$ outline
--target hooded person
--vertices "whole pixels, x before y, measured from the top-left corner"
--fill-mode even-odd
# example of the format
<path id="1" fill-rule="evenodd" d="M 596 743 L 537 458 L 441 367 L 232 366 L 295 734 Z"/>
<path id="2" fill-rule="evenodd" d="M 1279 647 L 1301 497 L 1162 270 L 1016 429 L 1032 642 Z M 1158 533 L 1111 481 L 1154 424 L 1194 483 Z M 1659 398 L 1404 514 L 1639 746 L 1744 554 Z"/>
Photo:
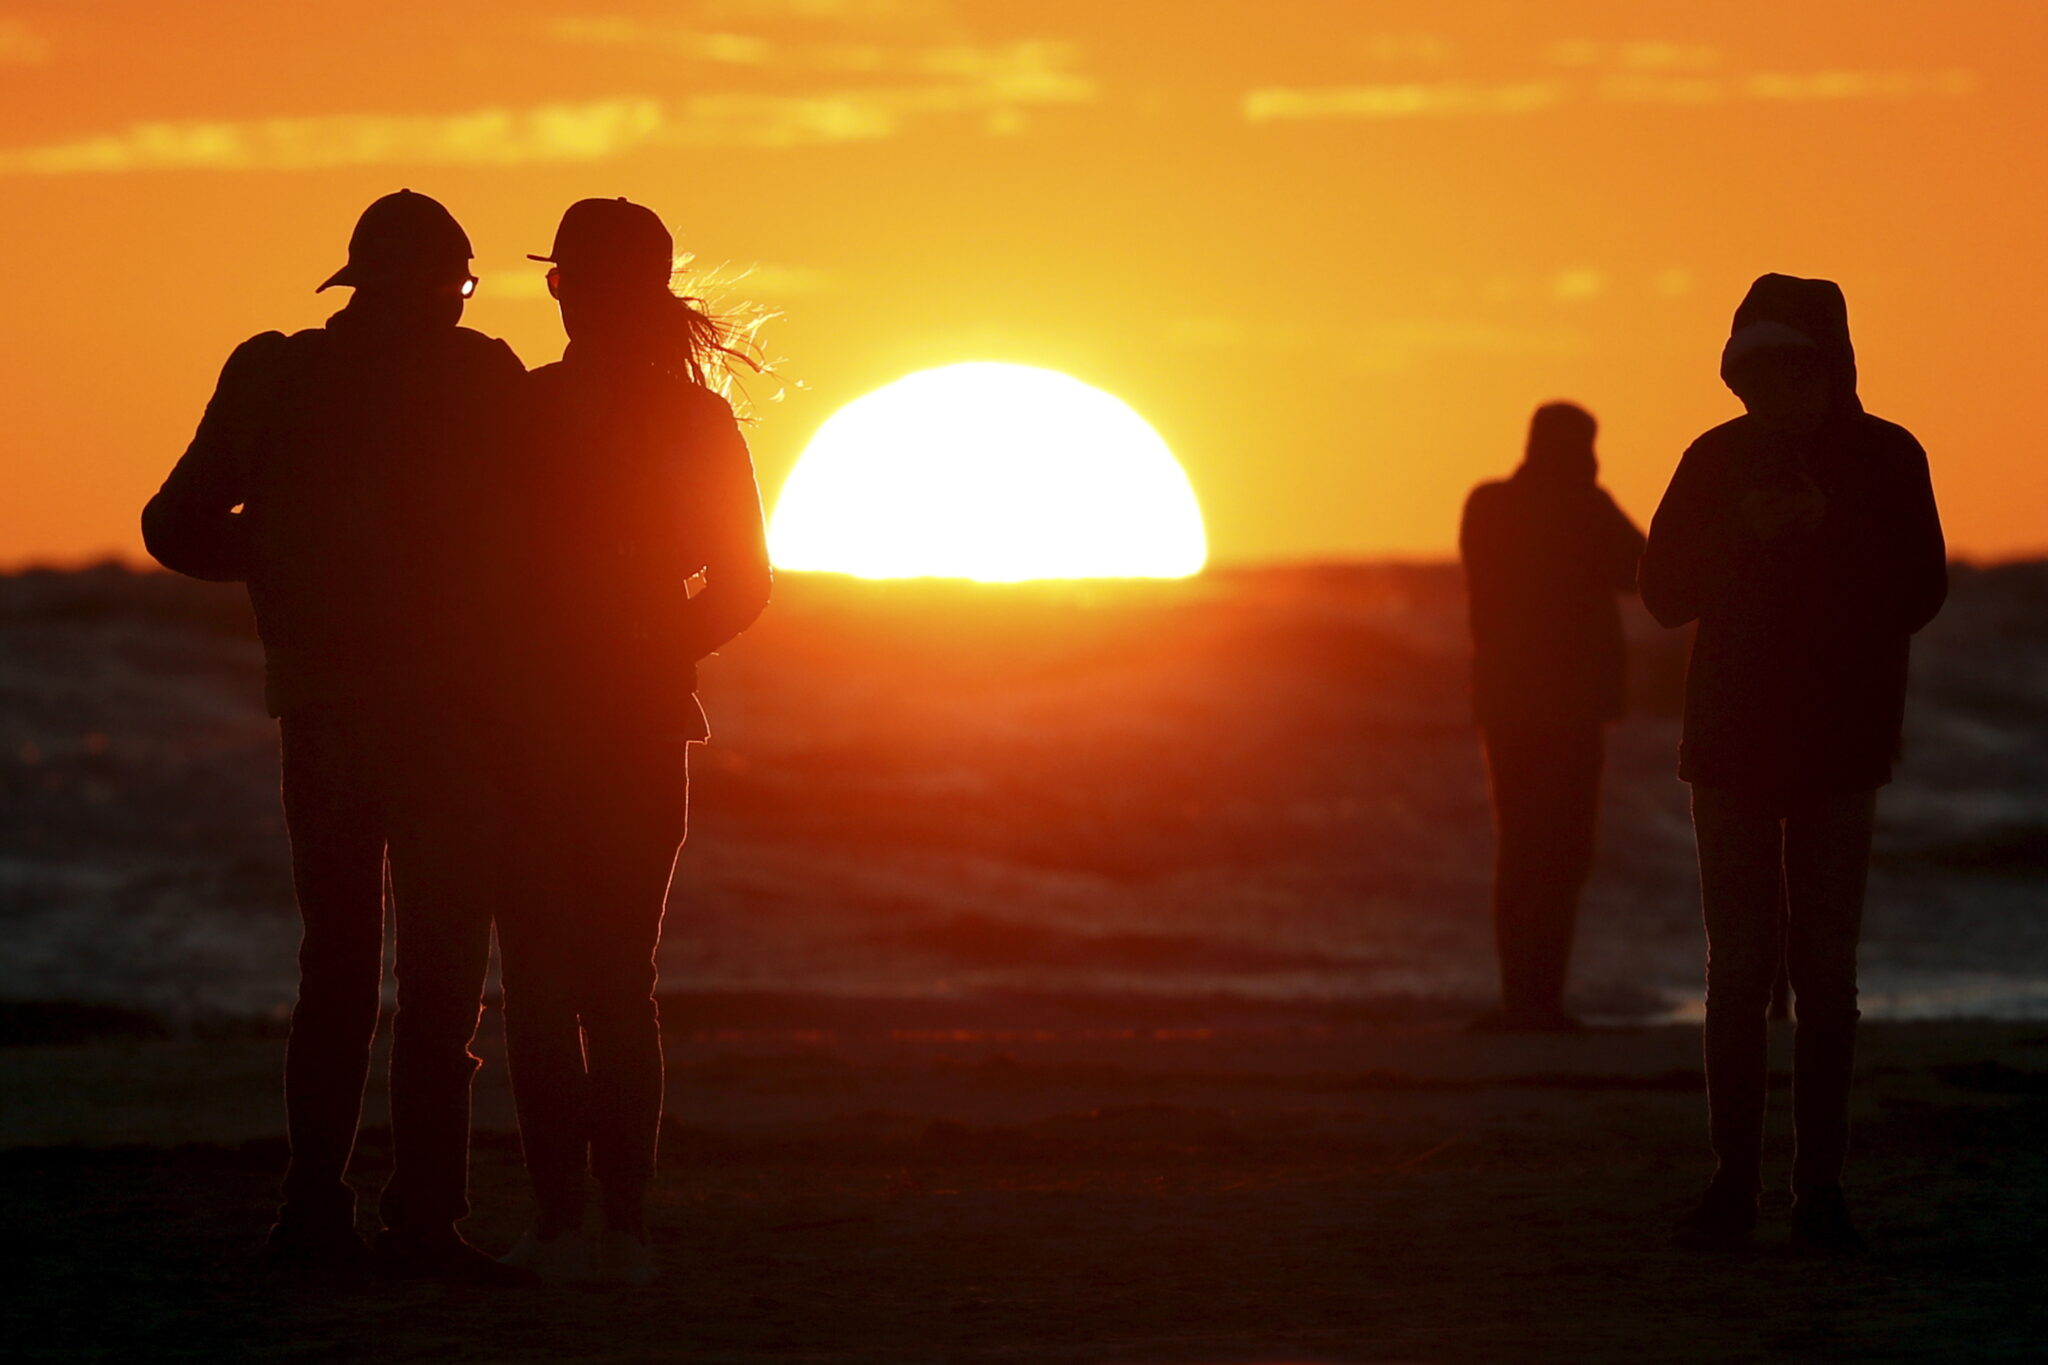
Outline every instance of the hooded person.
<path id="1" fill-rule="evenodd" d="M 371 203 L 351 234 L 347 262 L 318 288 L 351 287 L 352 298 L 320 328 L 254 336 L 231 354 L 193 440 L 141 517 L 146 546 L 165 567 L 200 578 L 246 582 L 265 652 L 267 706 L 280 722 L 283 799 L 304 936 L 284 1074 L 289 1161 L 269 1256 L 281 1268 L 319 1272 L 368 1270 L 347 1174 L 381 1005 L 387 851 L 396 917 L 399 1004 L 390 1063 L 394 1170 L 383 1194 L 377 1268 L 390 1273 L 489 1283 L 526 1280 L 463 1241 L 473 1039 L 487 960 L 491 914 L 468 816 L 480 806 L 469 781 L 483 766 L 463 745 L 485 676 L 482 604 L 490 581 L 493 470 L 524 369 L 505 343 L 458 325 L 474 285 L 469 239 L 445 206 L 404 189 Z"/>
<path id="2" fill-rule="evenodd" d="M 1501 1008 L 1477 1021 L 1478 1029 L 1555 1030 L 1576 1027 L 1563 1003 L 1579 896 L 1592 868 L 1606 724 L 1623 713 L 1625 659 L 1617 596 L 1632 590 L 1644 538 L 1597 481 L 1596 420 L 1585 409 L 1565 402 L 1538 407 L 1530 423 L 1524 461 L 1508 479 L 1480 484 L 1468 497 L 1459 529 L 1473 640 L 1473 699 L 1488 761 L 1497 833 L 1493 911 L 1501 982 Z"/>
<path id="3" fill-rule="evenodd" d="M 1639 585 L 1645 606 L 1667 628 L 1697 623 L 1688 680 L 1678 775 L 1691 784 L 1709 954 L 1704 1048 L 1717 1175 L 1678 1235 L 1683 1243 L 1710 1248 L 1746 1244 L 1756 1224 L 1766 1090 L 1766 1012 L 1781 953 L 1796 1000 L 1794 1234 L 1823 1250 L 1860 1246 L 1841 1191 L 1857 1007 L 1855 966 L 1876 793 L 1891 777 L 1901 738 L 1910 637 L 1936 615 L 1947 593 L 1945 548 L 1924 451 L 1908 431 L 1863 411 L 1843 292 L 1832 282 L 1772 274 L 1757 279 L 1738 308 L 1721 359 L 1721 376 L 1747 411 L 1700 436 L 1684 454 L 1652 522 Z"/>

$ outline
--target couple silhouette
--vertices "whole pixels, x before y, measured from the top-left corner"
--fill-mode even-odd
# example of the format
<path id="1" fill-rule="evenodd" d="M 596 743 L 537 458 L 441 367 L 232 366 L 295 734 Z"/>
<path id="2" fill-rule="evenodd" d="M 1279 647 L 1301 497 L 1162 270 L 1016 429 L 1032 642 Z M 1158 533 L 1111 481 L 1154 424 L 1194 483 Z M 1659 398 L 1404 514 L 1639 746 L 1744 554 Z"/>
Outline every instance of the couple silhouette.
<path id="1" fill-rule="evenodd" d="M 282 1270 L 510 1285 L 583 1280 L 646 1284 L 656 1274 L 643 1214 L 662 1108 L 663 1061 L 653 988 L 664 903 L 687 823 L 687 746 L 709 734 L 695 696 L 696 664 L 755 621 L 771 593 L 762 511 L 749 453 L 725 394 L 733 363 L 749 360 L 746 329 L 673 292 L 674 240 L 655 212 L 622 199 L 584 199 L 566 210 L 544 264 L 569 340 L 562 360 L 529 373 L 505 343 L 458 325 L 476 286 L 469 237 L 441 203 L 405 189 L 371 203 L 354 228 L 345 265 L 318 287 L 354 291 L 323 327 L 255 336 L 232 352 L 191 444 L 142 515 L 147 548 L 170 570 L 247 585 L 265 650 L 267 705 L 281 726 L 282 790 L 304 937 L 284 1077 L 290 1158 L 268 1256 Z M 530 1232 L 502 1258 L 470 1245 L 456 1228 L 466 1214 L 473 1051 L 494 924 L 499 940 L 510 1070 L 537 1212 Z M 399 998 L 390 1051 L 391 1170 L 373 1243 L 360 1240 L 348 1170 L 381 1007 L 387 868 Z M 591 1175 L 603 1210 L 600 1230 L 584 1233 Z"/>
<path id="2" fill-rule="evenodd" d="M 1678 773 L 1690 785 L 1708 949 L 1704 1058 L 1716 1176 L 1674 1240 L 1696 1250 L 1734 1250 L 1750 1243 L 1758 1220 L 1767 1084 L 1767 1018 L 1782 971 L 1798 1003 L 1793 1082 L 1793 1234 L 1825 1252 L 1862 1247 L 1842 1190 L 1857 1018 L 1856 960 L 1878 789 L 1890 781 L 1901 738 L 1910 637 L 1934 618 L 1947 595 L 1946 551 L 1924 450 L 1910 433 L 1863 410 L 1843 293 L 1833 282 L 1773 274 L 1757 278 L 1736 311 L 1719 370 L 1746 413 L 1703 434 L 1685 451 L 1645 538 L 1598 484 L 1594 418 L 1575 404 L 1546 404 L 1532 418 L 1525 461 L 1510 479 L 1481 485 L 1468 498 L 1459 539 L 1469 587 L 1475 705 L 1493 788 L 1497 835 L 1494 913 L 1503 1003 L 1479 1022 L 1488 1031 L 1561 1032 L 1579 1027 L 1563 1005 L 1578 899 L 1592 869 L 1606 724 L 1623 712 L 1625 650 L 1616 597 L 1639 588 L 1645 608 L 1666 628 L 1695 624 Z"/>

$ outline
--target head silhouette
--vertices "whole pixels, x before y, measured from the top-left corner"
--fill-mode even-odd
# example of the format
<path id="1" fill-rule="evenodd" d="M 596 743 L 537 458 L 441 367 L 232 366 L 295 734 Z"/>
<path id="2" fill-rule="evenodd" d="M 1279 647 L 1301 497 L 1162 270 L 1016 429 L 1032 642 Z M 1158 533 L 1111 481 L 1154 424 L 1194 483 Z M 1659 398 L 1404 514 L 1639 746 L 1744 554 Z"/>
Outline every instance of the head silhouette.
<path id="1" fill-rule="evenodd" d="M 1861 410 L 1854 353 L 1849 331 L 1846 302 L 1840 287 L 1830 281 L 1769 273 L 1755 280 L 1736 311 L 1721 359 L 1721 377 L 1743 402 L 1750 416 L 1769 429 L 1807 433 Z"/>
<path id="2" fill-rule="evenodd" d="M 361 215 L 350 238 L 347 262 L 315 290 L 344 285 L 355 291 L 348 310 L 418 327 L 455 326 L 476 283 L 469 270 L 473 250 L 465 232 L 445 207 L 432 198 L 404 189 L 374 201 Z"/>
<path id="3" fill-rule="evenodd" d="M 563 214 L 550 255 L 529 257 L 550 263 L 549 286 L 560 307 L 565 329 L 572 340 L 611 349 L 629 349 L 654 345 L 677 303 L 669 288 L 674 266 L 674 239 L 654 211 L 621 198 L 579 200 Z"/>
<path id="4" fill-rule="evenodd" d="M 1550 402 L 1535 409 L 1529 426 L 1523 469 L 1529 476 L 1549 482 L 1590 485 L 1595 479 L 1599 470 L 1594 448 L 1598 421 L 1583 407 L 1567 402 Z"/>

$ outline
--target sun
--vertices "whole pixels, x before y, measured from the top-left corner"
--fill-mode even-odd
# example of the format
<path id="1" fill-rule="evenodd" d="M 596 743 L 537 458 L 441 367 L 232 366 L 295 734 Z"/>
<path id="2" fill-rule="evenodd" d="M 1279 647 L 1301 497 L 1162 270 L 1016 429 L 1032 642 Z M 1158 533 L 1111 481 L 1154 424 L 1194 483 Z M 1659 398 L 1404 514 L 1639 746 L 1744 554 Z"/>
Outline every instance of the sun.
<path id="1" fill-rule="evenodd" d="M 781 490 L 769 529 L 772 558 L 781 569 L 834 571 L 872 578 L 955 577 L 991 582 L 1088 577 L 1181 577 L 1200 571 L 1207 554 L 1201 512 L 1187 477 L 1161 437 L 1128 404 L 1069 375 L 1008 363 L 968 362 L 913 373 L 844 406 L 824 423 L 803 453 Z"/>

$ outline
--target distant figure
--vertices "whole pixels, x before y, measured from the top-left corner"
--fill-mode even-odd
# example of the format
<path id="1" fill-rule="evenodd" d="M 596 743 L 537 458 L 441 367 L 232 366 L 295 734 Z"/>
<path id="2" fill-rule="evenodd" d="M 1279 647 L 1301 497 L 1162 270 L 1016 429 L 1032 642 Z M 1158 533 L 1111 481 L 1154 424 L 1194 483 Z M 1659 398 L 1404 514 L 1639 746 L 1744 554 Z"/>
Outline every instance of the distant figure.
<path id="1" fill-rule="evenodd" d="M 745 358 L 743 334 L 671 290 L 674 241 L 654 212 L 625 199 L 576 202 L 560 221 L 546 275 L 570 339 L 564 358 L 529 377 L 530 441 L 517 488 L 531 521 L 526 569 L 508 605 L 517 623 L 513 712 L 504 745 L 519 824 L 506 841 L 515 887 L 500 921 L 509 1058 L 537 1218 L 506 1260 L 551 1280 L 646 1284 L 655 1277 L 644 1207 L 654 1169 L 664 1087 L 655 963 L 667 895 L 687 821 L 687 747 L 710 733 L 694 694 L 697 663 L 750 625 L 767 605 L 771 582 L 762 511 L 749 452 L 722 389 L 727 360 Z M 595 1239 L 583 1235 L 587 1173 L 596 1175 L 604 1224 Z"/>
<path id="2" fill-rule="evenodd" d="M 1475 706 L 1491 777 L 1497 827 L 1494 914 L 1502 993 L 1501 1007 L 1474 1023 L 1481 1030 L 1570 1031 L 1579 1025 L 1563 1004 L 1579 897 L 1592 869 L 1606 724 L 1623 713 L 1625 656 L 1617 596 L 1632 591 L 1644 537 L 1596 481 L 1595 418 L 1577 405 L 1553 402 L 1535 410 L 1523 462 L 1510 478 L 1475 487 L 1464 508 L 1459 540 L 1469 592 Z"/>
<path id="3" fill-rule="evenodd" d="M 1771 274 L 1756 280 L 1735 314 L 1720 373 L 1748 413 L 1705 433 L 1685 452 L 1653 521 L 1640 581 L 1644 604 L 1667 627 L 1698 621 L 1688 682 L 1679 775 L 1691 785 L 1709 955 L 1704 1049 L 1716 1174 L 1697 1209 L 1679 1227 L 1680 1244 L 1717 1250 L 1747 1245 L 1757 1221 L 1767 1080 L 1766 1013 L 1782 953 L 1795 997 L 1793 1232 L 1806 1246 L 1843 1252 L 1862 1246 L 1841 1192 L 1857 1010 L 1856 958 L 1877 788 L 1889 781 L 1901 734 L 1910 636 L 1934 618 L 1946 595 L 1945 548 L 1924 452 L 1911 434 L 1862 410 L 1843 294 L 1833 282 Z"/>
<path id="4" fill-rule="evenodd" d="M 482 767 L 464 739 L 478 677 L 479 501 L 500 451 L 499 427 L 524 373 L 507 345 L 457 325 L 474 284 L 469 239 L 443 205 L 405 190 L 371 204 L 354 228 L 346 265 L 318 287 L 352 286 L 352 300 L 318 329 L 257 335 L 232 353 L 194 439 L 142 516 L 145 544 L 166 567 L 201 578 L 246 581 L 265 648 L 268 708 L 281 722 L 283 797 L 303 929 L 300 988 L 284 1064 L 290 1163 L 267 1251 L 281 1269 L 354 1273 L 370 1268 L 346 1178 L 380 1009 L 386 854 L 395 895 L 400 1002 L 390 1062 L 394 1171 L 382 1197 L 378 1268 L 387 1273 L 485 1283 L 528 1281 L 462 1240 L 474 1036 L 488 956 L 492 892 L 476 876 L 473 777 Z"/>

